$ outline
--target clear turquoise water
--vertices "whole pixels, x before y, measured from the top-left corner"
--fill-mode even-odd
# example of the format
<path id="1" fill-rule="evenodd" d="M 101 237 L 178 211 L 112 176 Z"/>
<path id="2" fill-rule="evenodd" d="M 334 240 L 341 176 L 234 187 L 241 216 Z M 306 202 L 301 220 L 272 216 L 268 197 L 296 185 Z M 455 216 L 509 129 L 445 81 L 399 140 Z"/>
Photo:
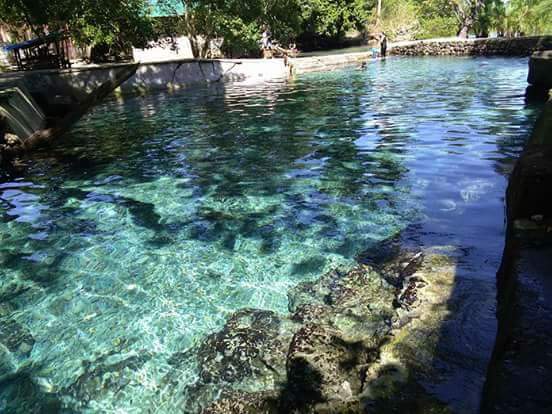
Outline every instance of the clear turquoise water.
<path id="1" fill-rule="evenodd" d="M 83 412 L 177 412 L 187 401 L 186 387 L 195 381 L 194 348 L 206 335 L 220 328 L 231 313 L 246 306 L 287 312 L 287 289 L 333 268 L 353 266 L 357 254 L 407 230 L 422 244 L 456 244 L 474 252 L 467 267 L 478 277 L 493 280 L 503 246 L 503 200 L 508 172 L 528 135 L 538 109 L 524 105 L 527 61 L 523 59 L 420 58 L 371 63 L 365 71 L 354 69 L 304 76 L 291 82 L 250 86 L 214 85 L 190 89 L 177 94 L 163 94 L 106 102 L 87 116 L 57 148 L 40 153 L 0 176 L 0 343 L 0 411 L 27 413 L 38 407 Z M 173 356 L 188 355 L 175 367 Z"/>

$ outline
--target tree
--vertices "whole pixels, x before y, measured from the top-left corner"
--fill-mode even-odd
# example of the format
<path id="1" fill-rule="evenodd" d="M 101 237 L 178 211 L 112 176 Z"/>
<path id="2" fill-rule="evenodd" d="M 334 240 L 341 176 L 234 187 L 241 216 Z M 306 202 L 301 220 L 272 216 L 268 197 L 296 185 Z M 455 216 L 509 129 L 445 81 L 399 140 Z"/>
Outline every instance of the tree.
<path id="1" fill-rule="evenodd" d="M 420 24 L 418 16 L 418 10 L 415 3 L 411 0 L 386 0 L 383 4 L 380 22 L 376 24 L 377 31 L 383 31 L 390 39 L 397 40 L 410 40 L 416 36 L 420 29 Z"/>
<path id="2" fill-rule="evenodd" d="M 414 0 L 417 10 L 417 14 L 419 25 L 419 30 L 416 37 L 421 39 L 428 38 L 448 37 L 457 35 L 457 21 L 453 11 L 452 5 L 450 0 Z"/>
<path id="3" fill-rule="evenodd" d="M 275 39 L 286 42 L 296 36 L 300 27 L 300 10 L 298 0 L 263 0 L 252 2 L 241 0 L 159 0 L 160 7 L 170 10 L 174 10 L 183 5 L 185 10 L 184 14 L 175 19 L 177 30 L 190 37 L 195 56 L 206 57 L 212 39 L 223 39 L 222 47 L 227 54 L 234 55 L 250 55 L 259 53 L 259 42 L 264 25 L 269 27 Z"/>
<path id="4" fill-rule="evenodd" d="M 470 32 L 474 26 L 485 4 L 485 0 L 451 0 L 452 8 L 455 16 L 456 16 L 459 26 L 457 36 L 461 38 L 467 38 Z"/>
<path id="5" fill-rule="evenodd" d="M 379 27 L 380 22 L 381 18 L 382 6 L 382 0 L 377 0 L 376 13 L 376 26 Z"/>
<path id="6" fill-rule="evenodd" d="M 374 5 L 370 2 L 363 0 L 306 0 L 301 3 L 302 35 L 303 41 L 312 41 L 317 42 L 317 39 L 336 45 L 349 30 L 363 30 L 370 19 L 371 13 Z"/>
<path id="7" fill-rule="evenodd" d="M 101 43 L 123 47 L 127 47 L 132 44 L 136 46 L 143 46 L 154 36 L 153 29 L 153 21 L 149 14 L 149 2 L 145 0 L 0 0 L 0 19 L 5 23 L 14 27 L 27 27 L 38 37 L 59 30 L 69 30 L 73 38 L 79 43 L 93 46 Z"/>
<path id="8" fill-rule="evenodd" d="M 501 7 L 497 12 L 494 19 L 494 24 L 498 32 L 507 36 L 513 36 L 523 34 L 528 34 L 532 35 L 541 34 L 548 34 L 552 33 L 552 0 L 510 0 L 504 2 Z"/>

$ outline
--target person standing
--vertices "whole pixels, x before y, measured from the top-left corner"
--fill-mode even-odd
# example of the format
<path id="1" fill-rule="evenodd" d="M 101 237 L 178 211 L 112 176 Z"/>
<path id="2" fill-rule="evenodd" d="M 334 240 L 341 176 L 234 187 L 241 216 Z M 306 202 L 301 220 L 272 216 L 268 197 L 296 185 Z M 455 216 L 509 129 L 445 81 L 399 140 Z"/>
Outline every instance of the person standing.
<path id="1" fill-rule="evenodd" d="M 262 34 L 262 47 L 265 49 L 271 49 L 271 34 L 269 29 L 267 28 L 269 27 L 265 27 L 265 29 Z"/>
<path id="2" fill-rule="evenodd" d="M 382 32 L 380 40 L 381 55 L 384 59 L 386 57 L 387 49 L 387 36 Z"/>

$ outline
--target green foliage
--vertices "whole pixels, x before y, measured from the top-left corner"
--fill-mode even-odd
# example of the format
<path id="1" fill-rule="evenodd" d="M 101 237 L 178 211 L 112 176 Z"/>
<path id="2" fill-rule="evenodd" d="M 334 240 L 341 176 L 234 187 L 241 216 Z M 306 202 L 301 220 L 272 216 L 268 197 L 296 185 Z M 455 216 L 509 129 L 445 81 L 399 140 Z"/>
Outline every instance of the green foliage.
<path id="1" fill-rule="evenodd" d="M 420 29 L 420 21 L 418 15 L 418 8 L 413 0 L 388 0 L 382 3 L 381 30 L 392 40 L 410 40 L 416 36 Z"/>
<path id="2" fill-rule="evenodd" d="M 494 21 L 494 24 L 497 30 L 505 35 L 525 34 L 529 35 L 544 34 L 552 34 L 552 0 L 511 0 L 506 2 L 497 10 Z"/>
<path id="3" fill-rule="evenodd" d="M 369 7 L 369 2 L 362 0 L 309 0 L 301 2 L 301 9 L 302 27 L 304 32 L 313 34 L 326 36 L 331 38 L 338 39 L 347 32 L 353 29 L 360 30 L 364 28 L 370 17 L 371 13 L 371 7 Z"/>
<path id="4" fill-rule="evenodd" d="M 243 55 L 254 55 L 259 53 L 259 44 L 263 27 L 269 26 L 274 38 L 284 43 L 296 37 L 300 27 L 300 8 L 297 0 L 264 0 L 253 2 L 242 0 L 204 0 L 200 1 L 178 0 L 160 0 L 158 6 L 167 10 L 175 10 L 177 5 L 183 4 L 186 11 L 178 20 L 178 28 L 175 30 L 190 36 L 194 53 L 198 56 L 203 57 L 208 55 L 208 45 L 212 39 L 224 39 L 222 48 L 227 54 L 236 56 Z"/>
<path id="5" fill-rule="evenodd" d="M 155 0 L 155 11 L 170 16 L 158 20 L 152 19 L 153 9 L 150 0 L 0 0 L 0 21 L 15 27 L 28 26 L 38 36 L 47 31 L 69 29 L 78 43 L 89 45 L 101 45 L 105 48 L 123 50 L 132 46 L 143 47 L 150 40 L 168 35 L 185 34 L 189 36 L 196 56 L 209 56 L 209 46 L 213 39 L 224 39 L 222 49 L 228 56 L 258 55 L 261 34 L 265 27 L 270 28 L 273 38 L 283 44 L 299 39 L 306 46 L 338 46 L 348 32 L 385 31 L 392 40 L 416 38 L 448 37 L 458 34 L 465 36 L 469 34 L 486 35 L 495 32 L 506 35 L 552 33 L 552 0 L 382 0 L 381 16 L 376 16 L 377 0 Z"/>
<path id="6" fill-rule="evenodd" d="M 428 39 L 435 38 L 448 37 L 455 36 L 457 31 L 457 23 L 455 17 L 450 17 L 438 16 L 433 18 L 421 21 L 421 25 L 420 30 L 416 38 L 419 39 Z"/>
<path id="7" fill-rule="evenodd" d="M 472 34 L 479 36 L 486 36 L 494 32 L 509 36 L 524 34 L 541 34 L 552 33 L 552 0 L 415 0 L 418 4 L 418 12 L 421 28 L 417 38 L 425 38 L 449 36 L 457 34 L 465 35 Z"/>
<path id="8" fill-rule="evenodd" d="M 149 14 L 149 2 L 145 0 L 0 0 L 0 20 L 15 27 L 27 26 L 39 37 L 47 31 L 69 29 L 77 42 L 88 45 L 103 44 L 127 47 L 131 44 L 142 47 L 153 35 L 153 22 Z"/>

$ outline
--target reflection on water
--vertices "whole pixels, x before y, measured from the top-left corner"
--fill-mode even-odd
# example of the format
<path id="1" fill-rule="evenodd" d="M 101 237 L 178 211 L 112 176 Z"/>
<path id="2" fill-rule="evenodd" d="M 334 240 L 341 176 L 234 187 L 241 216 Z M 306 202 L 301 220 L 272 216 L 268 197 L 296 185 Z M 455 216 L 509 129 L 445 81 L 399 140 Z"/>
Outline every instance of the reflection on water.
<path id="1" fill-rule="evenodd" d="M 220 328 L 229 313 L 246 306 L 286 312 L 288 289 L 304 279 L 311 279 L 332 268 L 351 266 L 358 253 L 414 225 L 419 243 L 457 244 L 473 251 L 471 266 L 475 277 L 492 278 L 500 259 L 502 238 L 502 202 L 507 176 L 534 120 L 535 110 L 524 106 L 526 60 L 509 59 L 394 59 L 369 65 L 366 71 L 350 70 L 305 76 L 288 84 L 237 87 L 216 84 L 169 95 L 156 95 L 103 104 L 81 122 L 59 148 L 40 154 L 19 173 L 5 174 L 0 183 L 0 354 L 0 409 L 26 413 L 38 407 L 105 412 L 172 412 L 186 402 L 186 390 L 196 377 L 194 349 L 205 335 Z"/>

